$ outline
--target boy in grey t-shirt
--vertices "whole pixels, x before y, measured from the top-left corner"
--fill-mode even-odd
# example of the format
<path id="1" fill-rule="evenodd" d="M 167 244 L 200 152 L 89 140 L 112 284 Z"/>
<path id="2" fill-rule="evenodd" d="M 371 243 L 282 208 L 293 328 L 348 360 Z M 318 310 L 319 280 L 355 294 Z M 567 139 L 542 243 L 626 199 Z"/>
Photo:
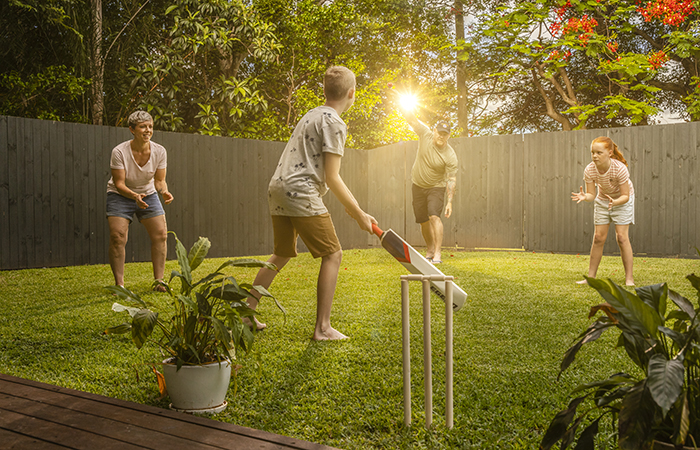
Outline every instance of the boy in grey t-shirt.
<path id="1" fill-rule="evenodd" d="M 324 81 L 325 104 L 310 111 L 300 120 L 286 146 L 269 186 L 268 197 L 274 232 L 274 252 L 268 261 L 280 269 L 292 258 L 297 256 L 296 242 L 299 235 L 315 258 L 322 258 L 317 287 L 317 315 L 313 340 L 343 339 L 347 337 L 330 326 L 330 315 L 342 254 L 342 250 L 330 216 L 321 198 L 330 189 L 343 205 L 348 213 L 364 231 L 372 233 L 372 224 L 378 223 L 373 217 L 363 211 L 339 174 L 347 132 L 347 128 L 340 115 L 351 107 L 355 99 L 355 75 L 348 69 L 341 66 L 332 66 L 325 72 Z M 254 285 L 261 285 L 267 289 L 278 272 L 263 268 L 257 274 Z M 257 308 L 258 298 L 249 297 L 248 301 L 252 309 Z M 255 324 L 258 330 L 267 327 L 256 319 Z"/>

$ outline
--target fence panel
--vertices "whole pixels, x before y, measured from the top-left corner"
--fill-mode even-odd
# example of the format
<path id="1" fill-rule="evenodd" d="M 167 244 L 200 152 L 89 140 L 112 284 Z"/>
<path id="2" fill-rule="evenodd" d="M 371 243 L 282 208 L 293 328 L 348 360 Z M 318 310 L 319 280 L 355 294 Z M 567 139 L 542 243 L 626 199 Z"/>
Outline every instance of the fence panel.
<path id="1" fill-rule="evenodd" d="M 377 219 L 380 228 L 384 230 L 391 229 L 401 236 L 405 236 L 408 223 L 413 224 L 413 216 L 412 211 L 406 211 L 406 183 L 407 173 L 410 177 L 410 166 L 407 156 L 408 149 L 415 147 L 416 142 L 403 142 L 368 151 L 368 185 L 369 193 L 366 206 L 366 211 Z M 379 241 L 375 240 L 373 244 L 378 245 Z"/>
<path id="2" fill-rule="evenodd" d="M 0 116 L 0 135 L 5 137 L 0 139 L 0 267 L 10 267 L 10 218 L 9 214 L 10 196 L 9 163 L 9 155 L 8 146 L 9 142 L 8 133 L 8 117 L 4 116 Z"/>
<path id="3" fill-rule="evenodd" d="M 506 248 L 587 254 L 593 238 L 593 205 L 572 203 L 569 194 L 583 184 L 583 170 L 590 161 L 590 141 L 600 135 L 609 135 L 618 144 L 628 160 L 636 195 L 636 224 L 629 230 L 635 254 L 696 256 L 695 247 L 700 245 L 700 209 L 697 182 L 700 135 L 698 122 L 671 125 L 519 135 L 451 139 L 460 164 L 452 217 L 445 220 L 444 246 Z M 127 129 L 0 116 L 0 269 L 107 263 L 109 234 L 104 212 L 111 149 L 132 136 Z M 156 131 L 154 140 L 168 149 L 168 185 L 176 200 L 165 208 L 169 229 L 174 230 L 188 248 L 200 235 L 212 239 L 212 256 L 268 255 L 272 252 L 273 236 L 267 205 L 267 186 L 285 144 Z M 419 226 L 413 222 L 410 173 L 417 149 L 416 140 L 367 151 L 347 149 L 340 173 L 362 208 L 377 218 L 382 228 L 392 228 L 414 246 L 424 246 Z M 325 199 L 344 248 L 377 246 L 378 240 L 359 229 L 331 193 Z M 130 226 L 126 261 L 150 261 L 150 241 L 143 226 Z M 612 226 L 605 248 L 606 254 L 619 254 Z M 169 257 L 174 258 L 174 241 L 169 239 Z M 301 241 L 298 250 L 307 251 Z"/>

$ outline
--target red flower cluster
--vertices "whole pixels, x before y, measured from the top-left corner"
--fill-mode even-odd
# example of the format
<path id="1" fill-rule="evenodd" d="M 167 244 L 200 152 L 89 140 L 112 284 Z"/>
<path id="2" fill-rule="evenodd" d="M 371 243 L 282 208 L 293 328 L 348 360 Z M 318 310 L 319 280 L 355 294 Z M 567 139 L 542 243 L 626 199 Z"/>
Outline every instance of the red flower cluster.
<path id="1" fill-rule="evenodd" d="M 591 34 L 595 32 L 594 27 L 598 25 L 596 18 L 591 18 L 590 19 L 588 15 L 584 15 L 581 19 L 575 17 L 570 19 L 569 20 L 562 30 L 563 34 L 568 34 L 578 32 L 587 33 L 591 33 Z"/>
<path id="2" fill-rule="evenodd" d="M 564 60 L 568 60 L 571 56 L 572 55 L 571 51 L 561 52 L 558 50 L 553 50 L 548 56 L 546 60 L 553 60 L 558 59 L 560 58 Z"/>
<path id="3" fill-rule="evenodd" d="M 618 42 L 612 41 L 614 42 L 609 42 L 607 43 L 607 47 L 612 53 L 616 53 L 619 45 Z"/>
<path id="4" fill-rule="evenodd" d="M 673 26 L 678 26 L 687 20 L 689 15 L 696 11 L 692 0 L 655 0 L 647 2 L 645 7 L 638 7 L 637 11 L 641 13 L 646 22 L 656 19 L 660 20 L 665 24 Z"/>
<path id="5" fill-rule="evenodd" d="M 570 0 L 567 0 L 567 2 L 556 10 L 556 13 L 560 20 L 566 12 L 566 11 L 572 7 Z"/>
<path id="6" fill-rule="evenodd" d="M 566 13 L 572 6 L 570 0 L 566 0 L 568 1 L 560 7 L 555 10 L 557 17 L 557 21 L 556 19 L 549 29 L 553 36 L 557 35 L 561 30 L 562 24 L 564 20 L 563 17 Z"/>
<path id="7" fill-rule="evenodd" d="M 668 55 L 662 50 L 658 51 L 649 55 L 648 60 L 650 64 L 654 69 L 658 69 L 666 63 L 670 59 Z"/>

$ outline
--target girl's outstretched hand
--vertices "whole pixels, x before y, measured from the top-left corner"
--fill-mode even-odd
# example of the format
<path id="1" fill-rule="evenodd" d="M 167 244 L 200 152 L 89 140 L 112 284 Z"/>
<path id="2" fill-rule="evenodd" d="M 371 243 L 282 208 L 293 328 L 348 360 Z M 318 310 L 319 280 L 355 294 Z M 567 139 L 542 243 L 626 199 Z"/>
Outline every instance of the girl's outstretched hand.
<path id="1" fill-rule="evenodd" d="M 572 201 L 576 201 L 578 203 L 577 204 L 586 199 L 586 194 L 583 189 L 583 186 L 580 186 L 580 191 L 578 192 L 572 192 L 571 197 Z"/>

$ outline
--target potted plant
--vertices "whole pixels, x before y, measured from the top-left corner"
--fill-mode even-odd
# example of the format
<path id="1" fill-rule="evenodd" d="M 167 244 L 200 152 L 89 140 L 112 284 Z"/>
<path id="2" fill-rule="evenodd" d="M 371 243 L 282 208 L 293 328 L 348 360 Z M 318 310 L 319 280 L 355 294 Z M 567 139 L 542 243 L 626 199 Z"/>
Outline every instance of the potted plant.
<path id="1" fill-rule="evenodd" d="M 105 334 L 120 334 L 130 332 L 132 340 L 139 350 L 148 340 L 159 346 L 167 357 L 163 362 L 163 373 L 167 390 L 172 402 L 171 408 L 189 412 L 219 412 L 226 407 L 225 397 L 230 379 L 231 363 L 240 351 L 249 352 L 254 339 L 254 334 L 244 320 L 251 321 L 255 314 L 246 301 L 253 289 L 265 297 L 275 298 L 264 288 L 245 283 L 240 283 L 232 276 L 224 274 L 223 270 L 229 267 L 266 267 L 276 271 L 275 265 L 249 258 L 226 261 L 215 270 L 197 281 L 193 279 L 192 273 L 204 260 L 211 246 L 207 238 L 202 237 L 193 245 L 188 253 L 175 234 L 171 232 L 175 237 L 177 258 L 180 270 L 173 270 L 169 282 L 155 281 L 164 287 L 170 298 L 170 308 L 167 314 L 161 314 L 142 300 L 138 295 L 123 287 L 115 286 L 105 287 L 121 299 L 122 303 L 113 303 L 112 310 L 119 313 L 128 312 L 131 321 L 106 329 Z M 197 392 L 202 388 L 211 388 L 211 392 Z M 156 329 L 161 330 L 157 337 L 152 335 Z M 284 312 L 282 306 L 275 300 L 278 307 Z M 205 380 L 198 381 L 199 376 Z"/>
<path id="2" fill-rule="evenodd" d="M 639 374 L 616 373 L 605 379 L 597 380 L 577 387 L 572 394 L 577 395 L 566 408 L 554 417 L 541 442 L 540 449 L 549 449 L 559 441 L 564 450 L 577 440 L 576 449 L 593 449 L 600 421 L 610 419 L 620 448 L 624 450 L 696 447 L 700 442 L 700 308 L 681 295 L 669 289 L 666 283 L 635 288 L 635 293 L 626 290 L 609 280 L 586 278 L 590 286 L 597 290 L 606 302 L 591 308 L 589 318 L 599 314 L 594 323 L 576 338 L 575 342 L 565 354 L 561 363 L 559 376 L 571 365 L 582 346 L 598 339 L 605 331 L 614 329 L 620 332 L 616 346 L 623 347 L 628 357 L 640 370 Z M 700 278 L 692 274 L 686 277 L 697 291 L 700 300 Z M 669 299 L 677 308 L 670 308 Z"/>

